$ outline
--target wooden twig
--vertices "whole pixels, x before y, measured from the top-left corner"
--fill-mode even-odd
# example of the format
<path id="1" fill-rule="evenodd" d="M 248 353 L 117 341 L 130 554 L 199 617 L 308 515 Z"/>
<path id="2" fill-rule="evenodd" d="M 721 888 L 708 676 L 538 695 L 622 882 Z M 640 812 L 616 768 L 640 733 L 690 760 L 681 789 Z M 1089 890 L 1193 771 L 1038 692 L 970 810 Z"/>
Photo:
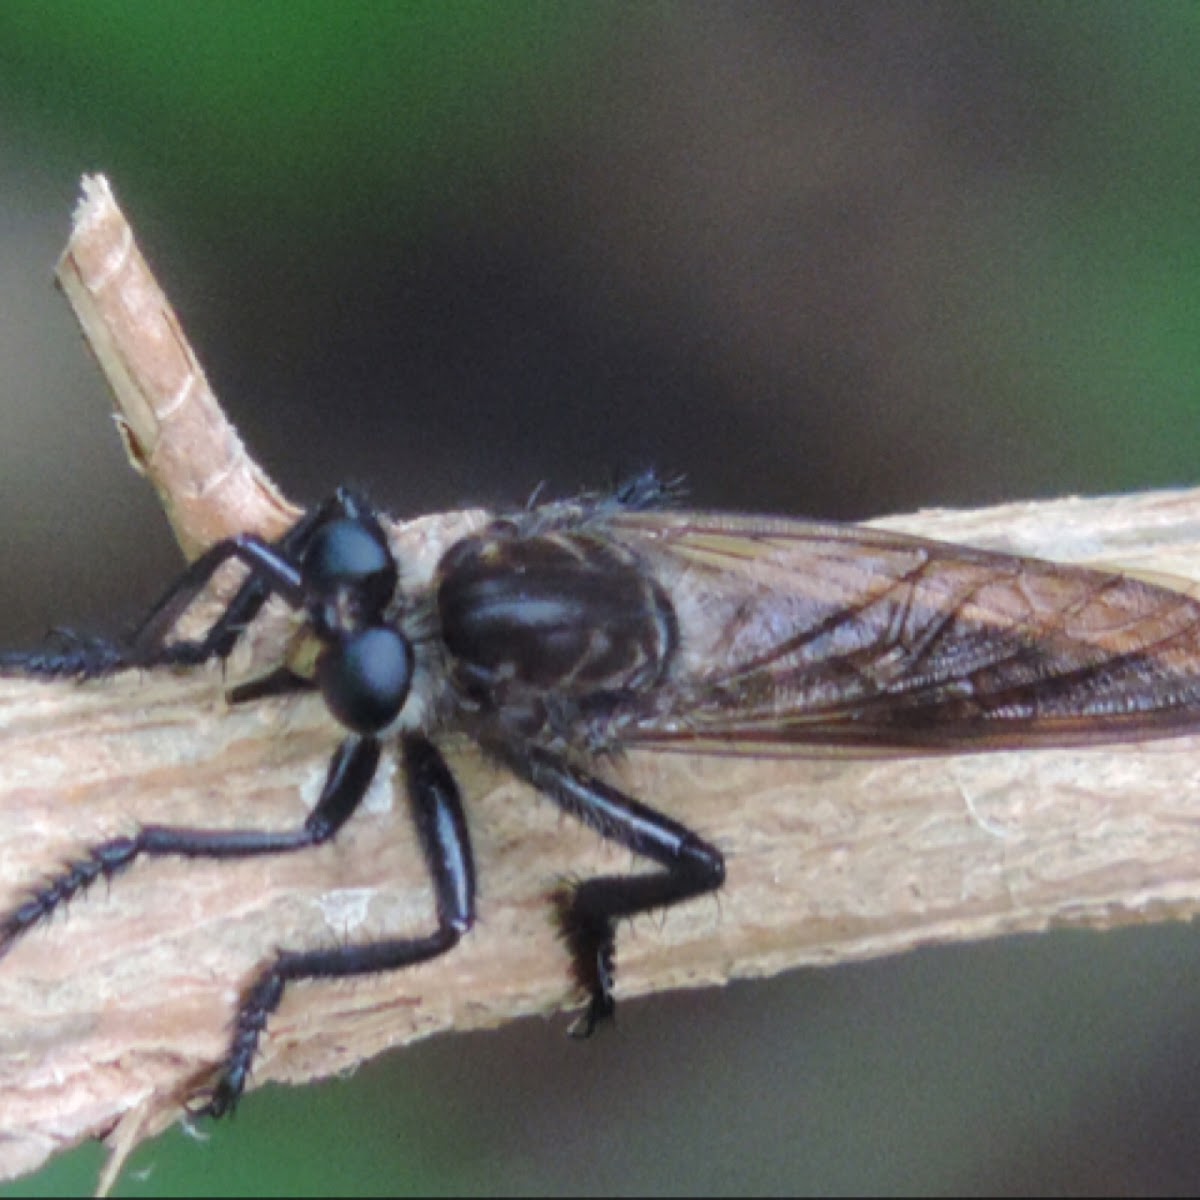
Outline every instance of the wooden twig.
<path id="1" fill-rule="evenodd" d="M 730 878 L 720 901 L 688 904 L 620 939 L 620 996 L 700 984 L 1068 923 L 1102 927 L 1133 921 L 1193 917 L 1200 908 L 1200 823 L 1188 799 L 1200 761 L 1200 738 L 1184 737 L 1143 744 L 934 758 L 758 760 L 636 753 L 612 767 L 622 785 L 690 824 L 728 852 Z M 146 862 L 72 907 L 68 917 L 23 939 L 0 964 L 0 1176 L 14 1176 L 86 1137 L 104 1135 L 123 1152 L 178 1117 L 180 1099 L 222 1059 L 239 990 L 274 948 L 328 944 L 430 925 L 431 896 L 394 776 L 385 769 L 366 806 L 334 845 L 311 853 L 240 863 Z M 140 823 L 288 828 L 301 822 L 339 736 L 315 698 L 226 707 L 221 668 L 194 671 L 133 673 L 86 685 L 0 680 L 0 910 L 90 844 Z M 447 746 L 467 801 L 481 879 L 480 926 L 455 953 L 421 968 L 353 983 L 294 987 L 271 1022 L 254 1078 L 302 1081 L 342 1071 L 385 1049 L 438 1030 L 478 1028 L 572 1003 L 566 958 L 550 920 L 546 896 L 562 876 L 625 869 L 629 857 L 566 820 L 462 744 Z M 64 283 L 114 388 L 130 456 L 155 484 L 186 553 L 241 528 L 276 534 L 294 514 L 229 428 L 103 182 L 94 179 L 62 267 Z M 938 537 L 1070 561 L 1097 561 L 1200 579 L 1200 491 L 899 517 L 886 524 Z M 482 515 L 464 511 L 396 525 L 396 553 L 418 574 Z M 230 678 L 270 661 L 286 618 L 268 611 L 260 635 L 227 665 Z"/>
<path id="2" fill-rule="evenodd" d="M 75 213 L 72 235 L 58 265 L 57 277 L 112 388 L 116 405 L 116 420 L 131 465 L 154 485 L 180 546 L 189 559 L 238 528 L 278 537 L 299 515 L 247 453 L 244 444 L 224 415 L 166 297 L 148 267 L 103 175 L 83 179 L 83 197 Z"/>

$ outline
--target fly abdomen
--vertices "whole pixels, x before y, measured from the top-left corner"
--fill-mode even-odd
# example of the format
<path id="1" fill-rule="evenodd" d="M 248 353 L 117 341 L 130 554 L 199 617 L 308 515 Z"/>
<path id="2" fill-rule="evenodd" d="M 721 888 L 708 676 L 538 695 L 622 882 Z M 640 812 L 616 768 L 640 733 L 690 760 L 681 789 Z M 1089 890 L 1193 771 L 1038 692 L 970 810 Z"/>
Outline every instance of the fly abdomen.
<path id="1" fill-rule="evenodd" d="M 442 635 L 456 678 L 478 699 L 495 706 L 554 693 L 580 699 L 593 695 L 645 690 L 660 681 L 678 641 L 675 613 L 664 591 L 628 551 L 601 537 L 582 533 L 557 533 L 523 538 L 502 526 L 456 544 L 445 556 L 438 568 L 437 605 Z"/>

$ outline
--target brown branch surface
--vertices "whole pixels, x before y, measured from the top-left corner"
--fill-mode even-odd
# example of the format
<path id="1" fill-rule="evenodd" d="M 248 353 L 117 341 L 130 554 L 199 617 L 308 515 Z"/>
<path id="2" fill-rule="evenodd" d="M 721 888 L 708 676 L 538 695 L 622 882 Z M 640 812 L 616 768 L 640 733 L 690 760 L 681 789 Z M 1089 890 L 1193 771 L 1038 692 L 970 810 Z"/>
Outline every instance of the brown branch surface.
<path id="1" fill-rule="evenodd" d="M 214 542 L 239 529 L 275 537 L 291 525 L 298 514 L 249 454 L 224 414 L 166 296 L 152 274 L 104 176 L 84 177 L 83 196 L 75 212 L 72 235 L 58 265 L 57 277 L 108 380 L 116 403 L 116 420 L 131 465 L 154 484 L 177 539 L 189 560 Z"/>
<path id="2" fill-rule="evenodd" d="M 620 938 L 620 996 L 904 951 L 919 944 L 962 941 L 1069 923 L 1095 927 L 1194 916 L 1200 905 L 1200 820 L 1190 797 L 1200 765 L 1200 738 L 1183 737 L 1135 745 L 929 758 L 760 760 L 637 753 L 612 768 L 619 783 L 712 838 L 728 854 L 729 880 L 720 902 L 693 902 Z M 239 990 L 277 946 L 307 947 L 431 927 L 431 895 L 391 767 L 335 845 L 305 854 L 238 863 L 145 862 L 71 907 L 69 916 L 31 934 L 0 962 L 0 1177 L 17 1174 L 86 1137 L 109 1134 L 121 1153 L 176 1118 L 180 1099 L 222 1059 Z M 313 802 L 338 735 L 317 699 L 269 701 L 229 710 L 220 667 L 183 673 L 135 673 L 85 685 L 0 680 L 0 911 L 89 845 L 142 823 L 293 828 Z M 605 845 L 482 761 L 467 744 L 446 746 L 467 800 L 481 879 L 480 926 L 455 953 L 417 969 L 351 983 L 293 987 L 272 1021 L 254 1079 L 301 1081 L 340 1072 L 387 1048 L 439 1031 L 484 1027 L 573 1003 L 565 956 L 550 922 L 546 897 L 561 876 L 628 869 L 629 854 Z M 93 337 L 132 433 L 129 438 L 190 552 L 237 528 L 279 529 L 290 510 L 242 450 L 231 471 L 230 428 L 206 389 L 190 382 L 185 403 L 156 407 L 157 384 L 137 367 L 139 339 L 199 371 L 156 285 L 141 308 L 119 301 Z M 1200 491 L 1008 506 L 968 513 L 932 512 L 886 522 L 913 532 L 1057 559 L 1122 564 L 1135 571 L 1200 578 Z M 480 517 L 460 512 L 395 526 L 397 554 L 426 562 Z M 268 660 L 283 618 L 268 614 L 262 636 L 228 664 L 231 679 Z M 94 219 L 77 229 L 66 259 L 70 271 L 90 260 L 89 229 L 123 242 L 118 226 Z M 183 444 L 176 440 L 184 409 L 204 396 Z M 130 240 L 115 276 L 145 266 Z"/>

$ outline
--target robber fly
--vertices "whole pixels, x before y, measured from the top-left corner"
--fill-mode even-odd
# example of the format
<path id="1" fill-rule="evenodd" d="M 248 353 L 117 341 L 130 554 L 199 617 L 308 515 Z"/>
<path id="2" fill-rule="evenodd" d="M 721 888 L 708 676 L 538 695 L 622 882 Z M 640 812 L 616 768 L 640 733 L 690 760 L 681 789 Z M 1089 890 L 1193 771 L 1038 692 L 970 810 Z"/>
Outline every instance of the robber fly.
<path id="1" fill-rule="evenodd" d="M 671 487 L 648 473 L 607 495 L 537 505 L 499 517 L 450 546 L 427 578 L 396 559 L 379 516 L 363 496 L 341 489 L 273 543 L 248 533 L 217 543 L 189 567 L 127 641 L 69 638 L 38 651 L 0 656 L 0 668 L 47 676 L 98 677 L 126 668 L 184 667 L 227 657 L 270 597 L 280 597 L 298 614 L 291 646 L 275 671 L 231 690 L 234 703 L 297 690 L 317 690 L 344 733 L 314 808 L 299 829 L 226 831 L 149 825 L 94 847 L 0 919 L 0 953 L 97 878 L 112 878 L 144 855 L 223 859 L 287 853 L 326 843 L 356 811 L 376 772 L 385 740 L 398 745 L 417 836 L 432 881 L 437 923 L 427 934 L 314 950 L 281 950 L 244 991 L 220 1077 L 194 1108 L 217 1117 L 233 1108 L 242 1092 L 264 1028 L 290 982 L 378 973 L 427 961 L 454 948 L 476 919 L 475 865 L 459 789 L 437 745 L 444 733 L 466 733 L 491 757 L 574 817 L 658 867 L 649 873 L 601 876 L 565 886 L 557 893 L 557 918 L 588 1003 L 575 1031 L 586 1034 L 612 1013 L 617 922 L 720 889 L 726 870 L 720 849 L 605 780 L 605 759 L 626 746 L 766 756 L 825 746 L 853 752 L 956 751 L 1164 734 L 1200 728 L 1200 603 L 1183 593 L 1116 574 L 1047 563 L 857 526 L 679 510 Z M 182 638 L 177 623 L 224 563 L 243 566 L 244 580 L 202 637 Z"/>

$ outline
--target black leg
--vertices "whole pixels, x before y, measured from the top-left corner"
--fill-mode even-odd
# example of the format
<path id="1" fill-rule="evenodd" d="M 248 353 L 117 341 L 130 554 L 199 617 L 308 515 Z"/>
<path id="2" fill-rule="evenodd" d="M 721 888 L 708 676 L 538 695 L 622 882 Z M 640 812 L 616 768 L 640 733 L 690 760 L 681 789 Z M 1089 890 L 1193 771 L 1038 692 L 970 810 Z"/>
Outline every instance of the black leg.
<path id="1" fill-rule="evenodd" d="M 115 673 L 131 665 L 128 647 L 116 640 L 79 633 L 70 629 L 54 628 L 41 646 L 32 651 L 8 651 L 0 653 L 0 674 L 16 673 L 53 678 L 91 679 Z"/>
<path id="2" fill-rule="evenodd" d="M 164 645 L 164 640 L 182 614 L 226 562 L 235 559 L 247 566 L 254 575 L 254 582 L 279 595 L 295 606 L 302 604 L 304 598 L 300 570 L 288 557 L 256 535 L 244 534 L 217 543 L 192 563 L 154 607 L 130 639 L 132 660 L 135 665 L 148 666 L 177 663 L 198 663 L 210 658 L 222 647 L 227 653 L 244 625 L 249 609 L 257 610 L 265 598 L 258 599 L 257 589 L 243 588 L 203 638 L 193 642 L 178 642 Z"/>
<path id="3" fill-rule="evenodd" d="M 251 535 L 221 541 L 187 568 L 129 638 L 117 640 L 84 635 L 66 630 L 53 630 L 46 644 L 36 650 L 0 653 L 0 673 L 11 671 L 48 677 L 97 678 L 133 667 L 194 665 L 215 657 L 226 658 L 241 635 L 273 592 L 281 593 L 293 603 L 299 602 L 299 574 L 295 566 L 317 530 L 327 522 L 340 516 L 359 517 L 369 509 L 361 499 L 341 488 L 334 495 L 307 512 L 272 546 Z M 174 624 L 226 560 L 239 557 L 252 572 L 202 639 L 166 643 Z"/>
<path id="4" fill-rule="evenodd" d="M 317 845 L 332 838 L 356 809 L 374 776 L 380 753 L 380 743 L 374 738 L 348 738 L 341 744 L 332 759 L 320 799 L 300 829 L 281 832 L 249 830 L 213 830 L 147 825 L 131 836 L 112 839 L 93 848 L 85 858 L 68 866 L 63 872 L 37 889 L 22 905 L 0 919 L 0 958 L 21 936 L 99 878 L 112 879 L 141 856 L 170 856 L 223 859 L 289 852 Z"/>
<path id="5" fill-rule="evenodd" d="M 246 991 L 236 1021 L 230 1049 L 220 1076 L 211 1091 L 196 1098 L 195 1113 L 219 1117 L 233 1109 L 241 1095 L 263 1031 L 289 983 L 304 980 L 342 978 L 403 968 L 437 957 L 453 948 L 475 921 L 475 873 L 467 828 L 456 784 L 437 749 L 421 736 L 407 736 L 403 748 L 409 799 L 421 849 L 433 880 L 438 928 L 425 937 L 386 940 L 308 952 L 282 951 Z"/>
<path id="6" fill-rule="evenodd" d="M 281 666 L 266 674 L 229 689 L 226 694 L 227 701 L 232 705 L 240 704 L 263 698 L 313 691 L 317 686 L 314 681 L 298 675 L 287 666 Z"/>
<path id="7" fill-rule="evenodd" d="M 590 997 L 588 1008 L 571 1032 L 576 1036 L 589 1036 L 597 1024 L 612 1015 L 614 1007 L 612 991 L 615 962 L 615 927 L 618 920 L 669 906 L 698 895 L 721 888 L 726 874 L 722 853 L 682 825 L 540 749 L 501 749 L 500 755 L 513 770 L 565 810 L 604 836 L 665 867 L 665 872 L 642 875 L 601 876 L 564 889 L 559 899 L 559 917 L 563 934 L 571 951 L 576 977 Z"/>
<path id="8" fill-rule="evenodd" d="M 131 646 L 141 648 L 141 657 L 131 652 L 129 656 L 138 665 L 187 665 L 200 663 L 214 657 L 226 658 L 244 631 L 259 613 L 274 590 L 287 596 L 287 590 L 278 586 L 269 573 L 252 570 L 221 615 L 202 639 L 164 643 L 171 628 L 220 565 L 219 560 L 189 592 L 188 579 L 201 560 L 197 560 L 158 602 L 131 638 Z M 281 560 L 295 569 L 318 529 L 329 521 L 347 515 L 359 516 L 364 503 L 343 488 L 308 511 L 272 546 Z"/>
<path id="9" fill-rule="evenodd" d="M 65 630 L 53 630 L 47 644 L 37 650 L 0 653 L 0 672 L 14 671 L 47 677 L 96 678 L 133 667 L 199 664 L 215 656 L 227 656 L 240 634 L 258 612 L 271 592 L 278 592 L 295 605 L 302 601 L 300 572 L 283 553 L 253 535 L 241 535 L 214 545 L 185 571 L 129 639 L 117 640 L 81 635 Z M 173 625 L 224 563 L 236 557 L 254 573 L 201 640 L 164 643 Z"/>

